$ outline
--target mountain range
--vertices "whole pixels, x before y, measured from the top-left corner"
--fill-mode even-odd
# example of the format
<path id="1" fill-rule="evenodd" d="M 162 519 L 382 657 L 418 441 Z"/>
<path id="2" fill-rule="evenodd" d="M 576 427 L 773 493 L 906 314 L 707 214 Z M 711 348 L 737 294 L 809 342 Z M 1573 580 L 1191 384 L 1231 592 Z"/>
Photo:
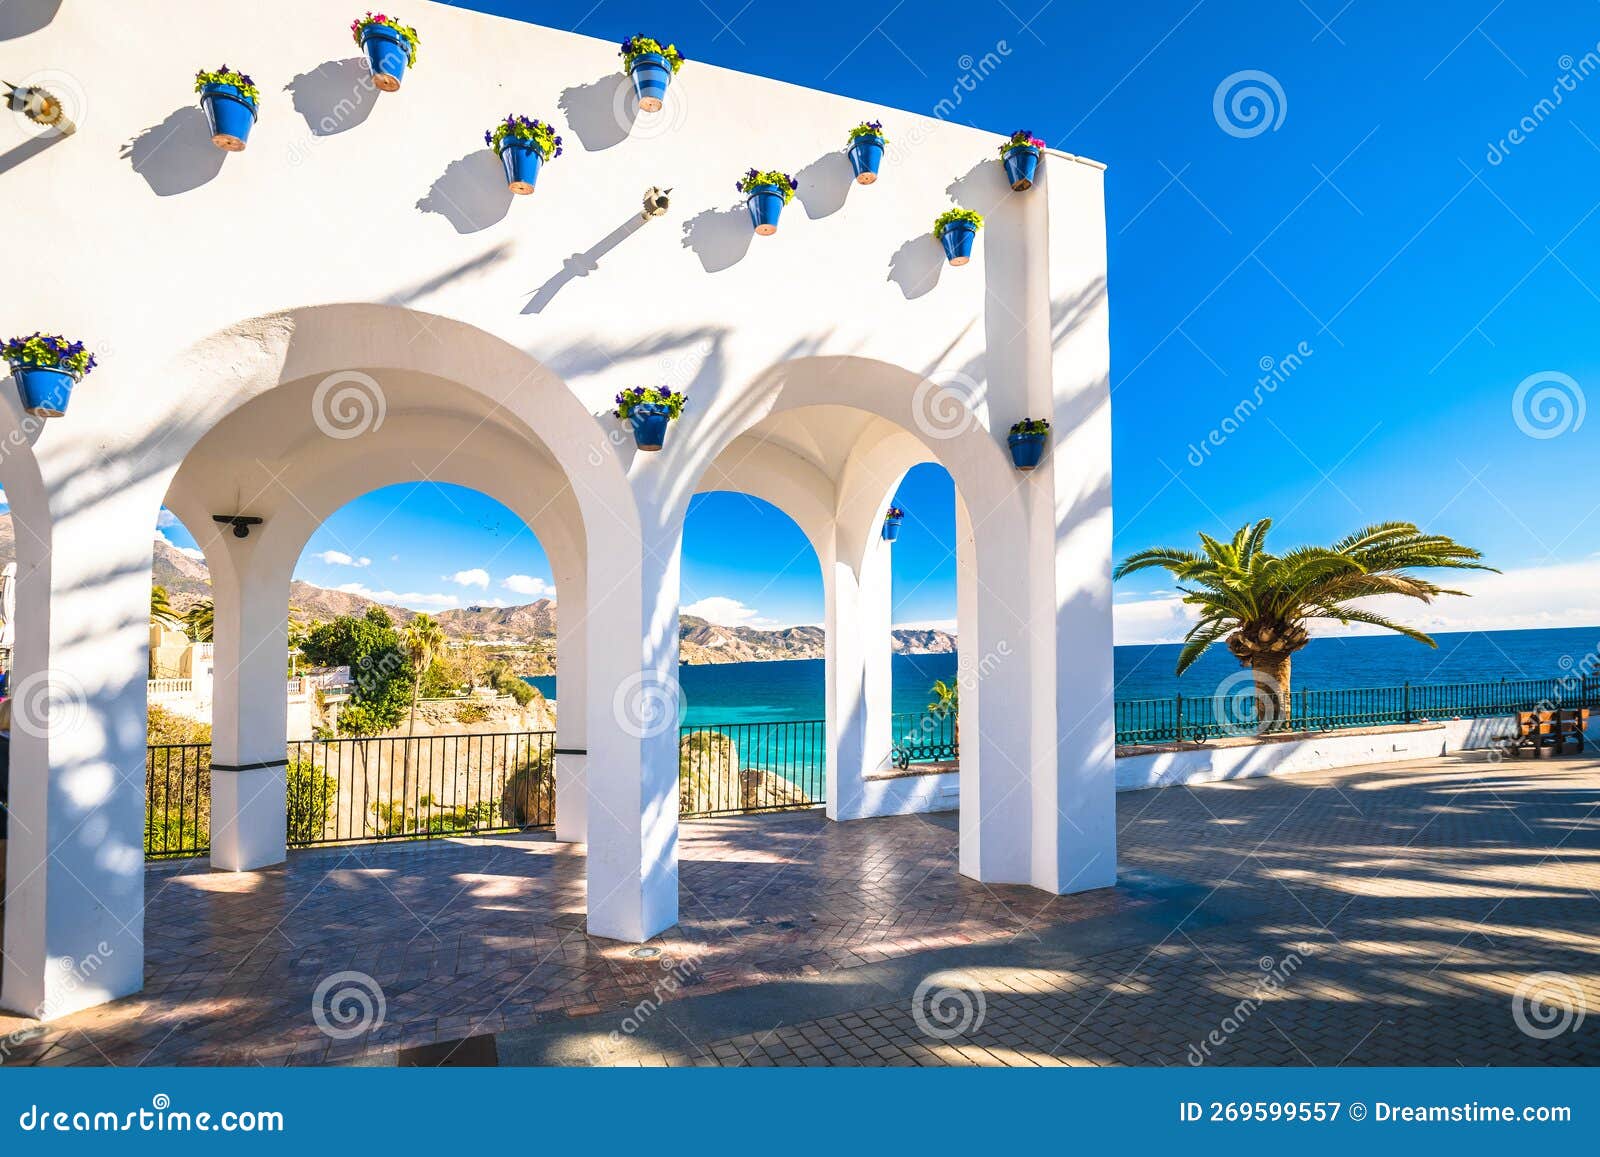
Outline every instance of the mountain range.
<path id="1" fill-rule="evenodd" d="M 686 664 L 731 663 L 824 657 L 825 633 L 822 626 L 800 626 L 772 629 L 717 624 L 686 614 L 680 618 L 680 658 Z M 448 637 L 554 649 L 556 604 L 548 598 L 508 607 L 474 606 L 431 612 Z M 152 581 L 166 590 L 171 605 L 181 614 L 197 601 L 210 597 L 209 573 L 204 561 L 183 552 L 162 537 L 156 537 L 153 549 Z M 360 595 L 294 580 L 289 587 L 290 619 L 309 624 L 345 615 L 360 616 L 369 606 L 380 605 L 399 623 L 409 622 L 418 612 L 407 608 L 379 603 Z M 951 653 L 957 644 L 953 635 L 937 629 L 895 629 L 891 644 L 897 653 Z M 10 513 L 0 513 L 0 564 L 14 558 L 14 534 Z"/>

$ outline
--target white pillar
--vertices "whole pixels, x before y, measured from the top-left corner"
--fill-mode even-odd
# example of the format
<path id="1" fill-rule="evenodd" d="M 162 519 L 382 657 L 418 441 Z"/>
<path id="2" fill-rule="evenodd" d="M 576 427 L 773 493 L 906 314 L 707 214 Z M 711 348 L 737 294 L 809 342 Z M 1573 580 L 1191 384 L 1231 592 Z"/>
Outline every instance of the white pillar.
<path id="1" fill-rule="evenodd" d="M 210 860 L 214 869 L 245 872 L 286 860 L 287 600 L 290 567 L 266 557 L 259 550 L 261 530 L 244 540 L 226 534 L 211 543 L 214 609 L 214 676 Z"/>
<path id="2" fill-rule="evenodd" d="M 828 737 L 827 765 L 827 815 L 834 820 L 855 819 L 867 814 L 863 776 L 887 767 L 892 743 L 892 617 L 891 546 L 880 538 L 869 543 L 859 570 L 840 557 L 825 561 L 826 705 Z"/>
<path id="3" fill-rule="evenodd" d="M 1048 157 L 1042 183 L 1051 220 L 1076 223 L 1072 229 L 1049 229 L 1047 298 L 1051 317 L 1047 389 L 1030 388 L 1030 405 L 1052 418 L 1053 440 L 1044 462 L 1029 480 L 1033 567 L 1049 597 L 1038 600 L 1041 636 L 1053 636 L 1051 679 L 1055 702 L 1040 712 L 1052 722 L 1040 740 L 1034 778 L 1034 884 L 1062 894 L 1115 884 L 1116 867 L 1110 383 L 1103 170 L 1061 155 Z"/>
<path id="4" fill-rule="evenodd" d="M 138 991 L 143 986 L 144 831 L 150 546 L 158 497 L 131 486 L 58 515 L 52 533 L 39 522 L 18 531 L 19 579 L 9 783 L 11 812 L 7 853 L 5 950 L 0 1006 L 47 1020 Z"/>
<path id="5" fill-rule="evenodd" d="M 555 835 L 560 842 L 585 843 L 587 839 L 588 790 L 586 781 L 589 684 L 587 664 L 588 600 L 586 568 L 581 558 L 556 569 L 557 595 L 557 727 L 555 769 Z"/>
<path id="6" fill-rule="evenodd" d="M 1029 666 L 1031 652 L 1028 569 L 1015 561 L 1024 528 L 1007 526 L 1001 519 L 985 519 L 985 549 L 980 546 L 967 503 L 958 501 L 956 514 L 960 754 L 959 870 L 985 883 L 1033 883 L 1029 861 L 1032 814 L 1030 775 L 1033 746 L 1032 721 L 1041 696 Z"/>
<path id="7" fill-rule="evenodd" d="M 643 533 L 618 523 L 589 529 L 591 557 L 606 561 L 589 569 L 589 665 L 587 798 L 588 932 L 593 935 L 641 943 L 678 922 L 678 869 L 677 865 L 680 691 L 677 680 L 678 654 L 679 570 L 682 517 L 668 527 L 648 526 Z"/>

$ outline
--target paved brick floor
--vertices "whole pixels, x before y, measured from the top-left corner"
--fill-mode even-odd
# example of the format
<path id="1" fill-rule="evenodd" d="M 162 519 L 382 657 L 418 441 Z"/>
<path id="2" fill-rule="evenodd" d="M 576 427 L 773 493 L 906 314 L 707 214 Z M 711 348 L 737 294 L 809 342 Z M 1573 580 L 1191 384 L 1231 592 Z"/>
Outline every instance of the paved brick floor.
<path id="1" fill-rule="evenodd" d="M 642 1020 L 667 1044 L 625 1052 L 595 1047 L 586 1059 L 653 1064 L 1600 1064 L 1600 761 L 1499 764 L 1466 758 L 1127 794 L 1119 798 L 1123 887 L 1057 899 L 1023 888 L 985 888 L 955 873 L 953 815 L 832 824 L 812 815 L 702 822 L 683 826 L 682 921 L 652 960 L 582 934 L 582 857 L 539 839 L 301 853 L 284 868 L 237 878 L 172 867 L 150 870 L 148 989 L 137 997 L 58 1022 L 11 1050 L 11 1060 L 40 1063 L 312 1063 L 395 1056 L 400 1049 L 497 1034 L 502 1047 L 539 1032 L 579 1042 L 626 1035 Z M 382 1028 L 334 1042 L 311 1018 L 312 993 L 326 977 L 350 969 L 370 974 L 387 1002 Z M 693 1010 L 710 1002 L 746 1007 L 753 1032 L 707 1036 Z M 891 969 L 909 978 L 906 993 L 863 983 L 861 1008 L 818 1010 L 852 982 Z M 1160 902 L 1139 879 L 1185 883 Z"/>
<path id="2" fill-rule="evenodd" d="M 641 1057 L 646 1064 L 791 1065 L 1365 1065 L 1600 1064 L 1600 762 L 1571 760 L 1497 765 L 1465 758 L 1130 794 L 1120 798 L 1121 861 L 1200 883 L 1205 890 L 1201 907 L 1254 913 L 1221 922 L 1179 921 L 1164 938 L 1052 968 L 989 967 L 929 973 L 923 995 L 815 1020 L 786 1021 L 767 1030 Z"/>
<path id="3" fill-rule="evenodd" d="M 986 887 L 957 874 L 954 816 L 830 824 L 818 812 L 686 823 L 681 838 L 681 923 L 655 942 L 663 957 L 637 960 L 629 946 L 585 936 L 583 857 L 543 837 L 333 849 L 293 854 L 286 867 L 240 875 L 212 874 L 202 864 L 151 867 L 147 873 L 146 990 L 134 997 L 52 1023 L 41 1033 L 0 1024 L 4 1060 L 47 1064 L 320 1063 L 627 1008 L 646 998 L 675 999 L 795 977 L 814 977 L 933 948 L 1007 940 L 1035 929 L 1126 910 L 1140 901 L 1121 890 L 1055 898 L 1025 887 Z M 313 996 L 324 979 L 345 971 L 365 973 L 381 990 L 386 1010 L 382 1026 L 346 1040 L 333 1040 L 313 1019 Z M 326 990 L 330 1024 L 360 1005 L 334 1001 L 343 983 Z M 676 969 L 674 991 L 661 993 L 662 973 Z"/>

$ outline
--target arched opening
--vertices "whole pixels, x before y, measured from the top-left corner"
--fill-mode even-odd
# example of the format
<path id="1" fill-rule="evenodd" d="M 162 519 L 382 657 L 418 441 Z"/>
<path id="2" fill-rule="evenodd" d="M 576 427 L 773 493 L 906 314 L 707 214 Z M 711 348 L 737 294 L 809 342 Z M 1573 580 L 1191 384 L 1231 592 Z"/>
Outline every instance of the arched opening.
<path id="1" fill-rule="evenodd" d="M 959 702 L 961 687 L 957 649 L 956 495 L 953 479 L 941 464 L 926 461 L 909 469 L 895 488 L 892 506 L 904 512 L 892 550 L 891 662 L 893 765 L 903 771 L 959 771 Z"/>
<path id="2" fill-rule="evenodd" d="M 1026 647 L 1027 575 L 1004 561 L 1028 531 L 1014 480 L 997 445 L 970 413 L 955 429 L 933 428 L 915 403 L 920 378 L 901 369 L 861 359 L 821 358 L 784 363 L 753 389 L 743 420 L 721 415 L 731 430 L 699 482 L 757 493 L 773 490 L 819 544 L 827 603 L 828 811 L 837 820 L 962 806 L 963 871 L 986 878 L 1028 879 L 1027 784 L 1033 735 L 1009 718 L 1024 711 L 1028 688 Z M 894 734 L 892 548 L 883 538 L 884 518 L 909 471 L 934 463 L 930 479 L 947 478 L 941 505 L 954 530 L 935 553 L 955 580 L 957 635 L 980 645 L 959 653 L 959 705 L 947 716 L 952 748 L 957 727 L 980 738 L 961 760 L 965 775 L 956 777 L 953 757 L 928 768 L 897 767 Z M 982 798 L 1016 796 L 1025 806 L 988 822 L 989 837 L 979 841 Z M 926 711 L 925 689 L 910 683 L 902 703 L 913 726 Z M 993 542 L 980 573 L 979 539 Z M 993 728 L 975 725 L 985 711 L 997 717 Z M 980 863 L 980 842 L 991 866 Z"/>
<path id="3" fill-rule="evenodd" d="M 680 737 L 679 816 L 692 817 L 802 809 L 825 804 L 827 751 L 824 590 L 817 550 L 800 526 L 776 505 L 748 493 L 718 490 L 696 494 L 685 517 L 681 576 L 679 665 Z"/>

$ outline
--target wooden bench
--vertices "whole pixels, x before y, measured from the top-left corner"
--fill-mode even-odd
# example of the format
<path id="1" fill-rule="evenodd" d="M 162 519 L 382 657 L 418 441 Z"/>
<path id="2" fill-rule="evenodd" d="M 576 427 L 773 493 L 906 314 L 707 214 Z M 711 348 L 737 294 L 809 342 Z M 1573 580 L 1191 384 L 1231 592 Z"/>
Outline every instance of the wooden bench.
<path id="1" fill-rule="evenodd" d="M 1543 711 L 1517 712 L 1517 732 L 1498 738 L 1499 750 L 1513 757 L 1549 758 L 1560 755 L 1582 753 L 1585 743 L 1585 732 L 1590 716 L 1589 708 L 1568 708 Z"/>

